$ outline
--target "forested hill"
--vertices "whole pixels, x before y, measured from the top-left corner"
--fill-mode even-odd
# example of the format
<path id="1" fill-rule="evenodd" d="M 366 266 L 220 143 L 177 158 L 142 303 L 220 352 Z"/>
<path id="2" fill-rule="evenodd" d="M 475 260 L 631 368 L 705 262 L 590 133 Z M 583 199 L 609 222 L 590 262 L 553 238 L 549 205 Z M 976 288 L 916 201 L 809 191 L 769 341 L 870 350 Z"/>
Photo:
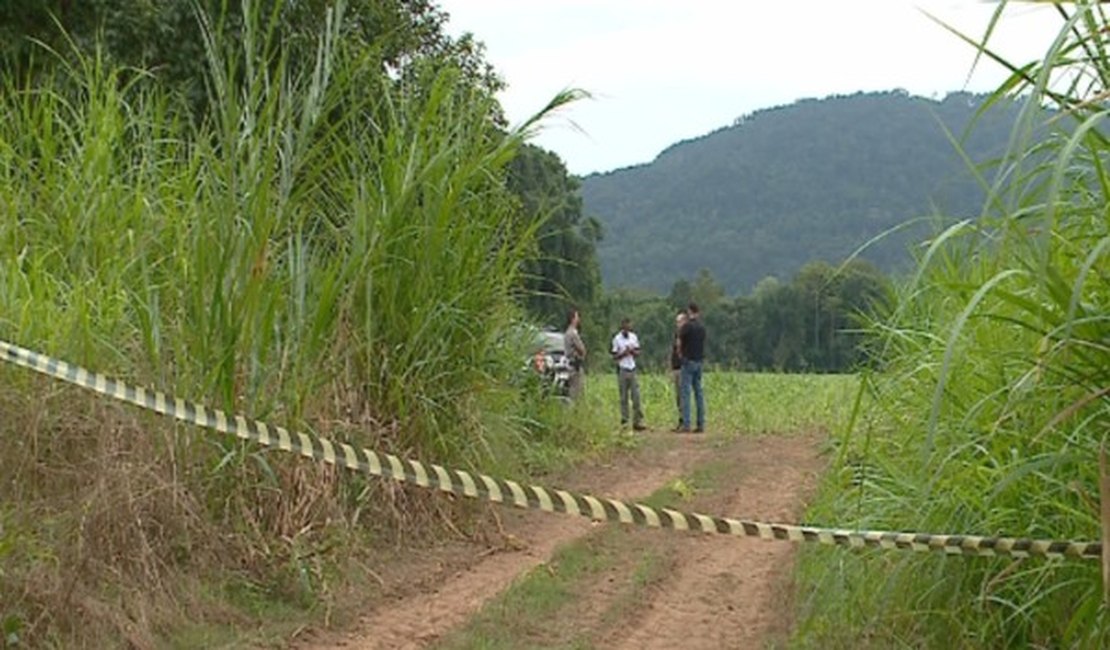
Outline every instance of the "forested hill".
<path id="1" fill-rule="evenodd" d="M 603 280 L 607 286 L 641 287 L 666 292 L 678 278 L 694 276 L 700 268 L 708 268 L 729 293 L 745 293 L 768 274 L 787 279 L 808 260 L 839 262 L 872 237 L 910 219 L 929 215 L 966 216 L 978 214 L 984 196 L 943 128 L 955 135 L 970 158 L 981 164 L 1003 153 L 1019 109 L 1016 105 L 992 107 L 967 131 L 985 97 L 955 92 L 940 101 L 910 96 L 901 90 L 808 100 L 757 112 L 711 134 L 671 146 L 649 164 L 586 177 L 582 185 L 585 213 L 600 220 L 605 230 L 599 249 Z M 863 255 L 884 270 L 893 272 L 910 260 L 907 245 L 926 236 L 932 226 L 923 225 L 883 240 Z"/>

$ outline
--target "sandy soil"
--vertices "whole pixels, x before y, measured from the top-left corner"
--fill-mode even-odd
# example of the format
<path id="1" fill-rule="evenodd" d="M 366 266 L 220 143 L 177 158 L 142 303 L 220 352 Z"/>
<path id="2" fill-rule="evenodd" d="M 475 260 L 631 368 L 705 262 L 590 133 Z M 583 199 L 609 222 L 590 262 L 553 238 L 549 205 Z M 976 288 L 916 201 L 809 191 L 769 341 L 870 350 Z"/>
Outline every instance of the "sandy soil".
<path id="1" fill-rule="evenodd" d="M 652 584 L 640 603 L 626 612 L 624 621 L 610 621 L 592 642 L 600 648 L 760 648 L 789 629 L 788 578 L 795 548 L 789 543 L 643 530 L 629 533 L 630 548 L 643 543 L 670 544 L 668 569 L 664 577 Z M 386 596 L 347 633 L 319 633 L 295 646 L 304 650 L 426 648 L 468 620 L 518 576 L 547 561 L 558 546 L 586 535 L 601 525 L 580 517 L 501 509 L 504 543 L 496 548 L 475 547 L 446 561 L 430 557 L 401 559 L 382 575 L 381 584 L 371 586 Z M 723 460 L 734 468 L 709 495 L 693 500 L 690 510 L 764 521 L 797 522 L 822 466 L 815 436 L 739 437 L 726 442 L 717 437 L 647 433 L 648 441 L 638 453 L 602 466 L 584 467 L 564 479 L 559 487 L 628 500 L 642 498 L 698 466 Z M 603 586 L 585 592 L 576 610 L 600 612 L 610 595 Z"/>
<path id="2" fill-rule="evenodd" d="M 790 631 L 789 576 L 796 547 L 790 543 L 721 536 L 700 536 L 685 539 L 665 580 L 655 586 L 642 618 L 620 627 L 621 633 L 599 646 L 624 649 L 661 648 L 763 648 L 769 641 Z M 817 454 L 815 439 L 800 437 L 765 437 L 748 441 L 729 451 L 741 476 L 739 481 L 711 498 L 709 503 L 697 504 L 707 511 L 771 522 L 796 522 L 803 512 L 805 499 L 813 492 L 822 464 Z"/>

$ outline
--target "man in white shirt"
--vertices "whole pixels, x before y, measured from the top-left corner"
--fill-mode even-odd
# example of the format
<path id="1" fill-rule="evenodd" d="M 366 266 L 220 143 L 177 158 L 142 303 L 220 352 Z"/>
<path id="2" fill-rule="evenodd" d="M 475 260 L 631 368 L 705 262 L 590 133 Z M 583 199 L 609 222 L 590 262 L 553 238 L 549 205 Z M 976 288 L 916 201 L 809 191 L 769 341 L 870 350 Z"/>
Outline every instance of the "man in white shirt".
<path id="1" fill-rule="evenodd" d="M 647 428 L 643 423 L 643 417 L 636 368 L 636 358 L 640 353 L 640 346 L 637 335 L 631 330 L 631 322 L 627 317 L 621 320 L 621 329 L 613 338 L 611 349 L 612 356 L 618 365 L 618 381 L 620 397 L 621 419 L 621 426 L 627 426 L 629 422 L 629 396 L 631 396 L 633 430 L 641 431 Z"/>

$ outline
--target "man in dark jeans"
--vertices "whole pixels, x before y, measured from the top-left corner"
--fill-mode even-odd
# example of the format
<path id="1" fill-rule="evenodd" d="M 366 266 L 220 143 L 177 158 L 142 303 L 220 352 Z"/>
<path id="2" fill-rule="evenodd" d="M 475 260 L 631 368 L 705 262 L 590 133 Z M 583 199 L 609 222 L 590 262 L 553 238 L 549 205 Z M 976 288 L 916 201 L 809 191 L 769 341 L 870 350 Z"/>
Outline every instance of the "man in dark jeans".
<path id="1" fill-rule="evenodd" d="M 688 319 L 679 332 L 679 344 L 682 361 L 681 375 L 682 419 L 678 432 L 690 432 L 690 394 L 693 390 L 696 406 L 696 427 L 693 432 L 700 433 L 704 431 L 705 421 L 705 406 L 702 385 L 702 367 L 704 359 L 704 348 L 706 331 L 701 321 L 698 305 L 692 302 L 688 306 Z"/>

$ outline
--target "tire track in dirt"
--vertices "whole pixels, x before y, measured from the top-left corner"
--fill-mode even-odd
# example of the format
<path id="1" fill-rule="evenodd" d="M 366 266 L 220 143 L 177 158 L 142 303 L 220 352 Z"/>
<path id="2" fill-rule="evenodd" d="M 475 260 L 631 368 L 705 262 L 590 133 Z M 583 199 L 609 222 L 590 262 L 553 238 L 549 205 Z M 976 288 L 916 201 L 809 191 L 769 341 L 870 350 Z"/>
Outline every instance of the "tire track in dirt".
<path id="1" fill-rule="evenodd" d="M 503 549 L 474 549 L 474 561 L 446 576 L 435 586 L 411 593 L 403 593 L 404 584 L 389 584 L 383 580 L 382 591 L 401 593 L 364 615 L 354 627 L 354 631 L 336 639 L 332 634 L 297 646 L 306 650 L 341 648 L 352 650 L 411 649 L 424 648 L 469 619 L 488 601 L 507 589 L 514 579 L 548 560 L 557 547 L 587 534 L 599 524 L 579 516 L 555 515 L 533 511 L 500 509 L 508 545 Z M 583 468 L 562 482 L 565 488 L 619 499 L 632 500 L 642 498 L 713 457 L 717 450 L 702 438 L 681 438 L 668 434 L 648 433 L 646 445 L 639 452 L 616 460 L 610 465 Z M 417 579 L 426 584 L 427 576 L 416 576 L 402 568 L 391 572 L 400 581 Z"/>
<path id="2" fill-rule="evenodd" d="M 622 622 L 609 625 L 610 632 L 597 642 L 597 647 L 624 649 L 760 648 L 787 633 L 792 625 L 789 580 L 797 545 L 778 541 L 720 536 L 697 536 L 674 542 L 680 545 L 665 578 L 655 584 L 637 608 Z M 722 480 L 723 488 L 706 499 L 697 499 L 693 505 L 702 511 L 762 521 L 796 522 L 803 513 L 805 500 L 813 494 L 823 465 L 816 438 L 809 436 L 770 436 L 742 440 L 730 449 L 727 456 L 740 476 Z"/>

